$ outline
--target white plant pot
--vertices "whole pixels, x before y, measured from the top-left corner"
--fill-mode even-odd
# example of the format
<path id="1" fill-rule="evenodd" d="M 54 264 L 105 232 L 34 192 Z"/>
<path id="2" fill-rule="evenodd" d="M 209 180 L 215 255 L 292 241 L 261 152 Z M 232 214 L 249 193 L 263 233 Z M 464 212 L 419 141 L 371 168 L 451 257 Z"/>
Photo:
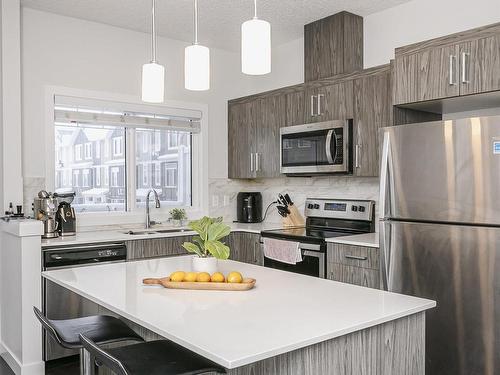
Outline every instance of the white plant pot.
<path id="1" fill-rule="evenodd" d="M 206 272 L 212 275 L 215 272 L 217 272 L 217 258 L 212 257 L 208 257 L 202 258 L 203 257 L 194 256 L 192 259 L 192 268 L 194 272 Z"/>

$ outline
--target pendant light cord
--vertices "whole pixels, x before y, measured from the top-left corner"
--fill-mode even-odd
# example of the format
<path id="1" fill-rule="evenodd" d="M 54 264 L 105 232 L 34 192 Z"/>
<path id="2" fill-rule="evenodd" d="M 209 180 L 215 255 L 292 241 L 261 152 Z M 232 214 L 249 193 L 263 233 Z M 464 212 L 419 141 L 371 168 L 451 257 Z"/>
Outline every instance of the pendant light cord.
<path id="1" fill-rule="evenodd" d="M 257 0 L 254 0 L 254 19 L 255 19 L 259 18 L 257 16 Z"/>
<path id="2" fill-rule="evenodd" d="M 151 12 L 152 18 L 152 24 L 151 22 L 152 27 L 151 31 L 152 35 L 151 41 L 152 53 L 152 58 L 151 63 L 156 63 L 156 36 L 155 8 L 156 8 L 156 0 L 152 0 L 152 14 Z"/>
<path id="3" fill-rule="evenodd" d="M 197 45 L 198 43 L 198 1 L 196 0 L 194 0 L 194 44 Z"/>

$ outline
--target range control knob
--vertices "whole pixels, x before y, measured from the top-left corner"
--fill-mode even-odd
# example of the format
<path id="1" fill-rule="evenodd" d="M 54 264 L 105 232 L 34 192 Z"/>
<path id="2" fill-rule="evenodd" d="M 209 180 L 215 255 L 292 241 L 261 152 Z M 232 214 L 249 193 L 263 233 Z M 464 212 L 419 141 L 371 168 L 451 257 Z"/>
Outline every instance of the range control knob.
<path id="1" fill-rule="evenodd" d="M 365 212 L 365 206 L 359 206 L 358 210 L 359 208 L 359 212 Z"/>
<path id="2" fill-rule="evenodd" d="M 358 206 L 352 205 L 351 208 L 352 211 L 357 212 L 358 210 Z"/>
<path id="3" fill-rule="evenodd" d="M 320 205 L 318 204 L 314 204 L 314 209 L 319 209 L 320 207 Z"/>

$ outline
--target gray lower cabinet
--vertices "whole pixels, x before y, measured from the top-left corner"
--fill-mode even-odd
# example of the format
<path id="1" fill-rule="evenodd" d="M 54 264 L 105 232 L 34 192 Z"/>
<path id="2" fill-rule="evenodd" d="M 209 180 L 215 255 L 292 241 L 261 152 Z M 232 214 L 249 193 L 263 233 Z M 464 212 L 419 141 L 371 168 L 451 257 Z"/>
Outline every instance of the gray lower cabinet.
<path id="1" fill-rule="evenodd" d="M 191 241 L 193 236 L 179 236 L 175 237 L 171 237 L 148 239 L 134 240 L 126 242 L 127 250 L 127 260 L 146 259 L 144 258 L 163 257 L 167 256 L 184 255 L 188 253 L 182 246 L 183 242 Z"/>
<path id="2" fill-rule="evenodd" d="M 329 243 L 327 251 L 327 278 L 331 280 L 379 289 L 380 288 L 379 265 L 379 248 L 356 246 L 343 244 Z"/>
<path id="3" fill-rule="evenodd" d="M 234 232 L 230 234 L 226 243 L 231 249 L 230 259 L 241 262 L 259 265 L 263 265 L 263 256 L 260 244 L 260 234 L 243 232 Z"/>

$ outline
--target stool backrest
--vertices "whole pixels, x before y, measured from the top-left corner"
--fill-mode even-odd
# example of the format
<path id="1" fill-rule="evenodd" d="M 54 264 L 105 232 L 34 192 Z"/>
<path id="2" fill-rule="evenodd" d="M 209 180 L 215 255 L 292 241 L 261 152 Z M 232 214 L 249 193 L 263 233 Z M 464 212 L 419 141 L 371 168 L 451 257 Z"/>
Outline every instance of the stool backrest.
<path id="1" fill-rule="evenodd" d="M 36 317 L 37 317 L 45 331 L 51 336 L 61 345 L 62 345 L 62 341 L 58 335 L 56 331 L 52 325 L 49 319 L 47 319 L 37 307 L 33 307 L 34 312 Z"/>
<path id="2" fill-rule="evenodd" d="M 80 334 L 79 336 L 84 349 L 90 353 L 91 358 L 93 358 L 113 371 L 116 375 L 129 375 L 129 374 L 121 362 L 117 359 L 101 348 L 94 342 L 84 335 Z"/>

